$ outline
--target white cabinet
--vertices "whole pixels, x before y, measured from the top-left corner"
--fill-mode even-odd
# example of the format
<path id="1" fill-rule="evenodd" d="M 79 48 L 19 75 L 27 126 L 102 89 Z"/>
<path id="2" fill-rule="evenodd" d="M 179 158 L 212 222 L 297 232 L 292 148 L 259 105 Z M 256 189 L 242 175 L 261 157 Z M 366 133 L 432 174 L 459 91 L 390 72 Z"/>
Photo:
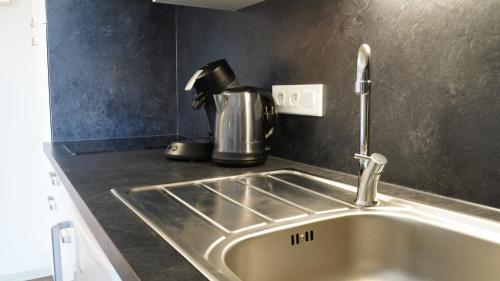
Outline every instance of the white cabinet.
<path id="1" fill-rule="evenodd" d="M 53 268 L 54 281 L 117 281 L 121 280 L 87 225 L 81 216 L 67 191 L 55 173 L 50 173 L 51 186 L 47 192 L 47 201 L 51 216 L 51 225 L 50 230 L 52 238 Z"/>
<path id="2" fill-rule="evenodd" d="M 153 2 L 160 3 L 169 4 L 198 7 L 215 9 L 236 11 L 255 4 L 265 1 L 266 0 L 153 0 Z"/>
<path id="3" fill-rule="evenodd" d="M 40 67 L 34 62 L 41 57 L 33 57 L 43 51 L 39 48 L 33 48 L 31 39 L 35 29 L 31 27 L 32 11 L 34 1 L 24 0 L 12 0 L 8 6 L 0 6 L 0 126 L 2 133 L 0 171 L 0 230 L 0 280 L 18 281 L 36 279 L 50 274 L 49 259 L 50 239 L 48 231 L 43 235 L 36 235 L 46 230 L 48 213 L 41 185 L 45 183 L 46 175 L 44 168 L 45 157 L 41 148 L 44 141 L 50 141 L 49 105 L 41 100 L 48 100 L 48 87 L 44 90 L 47 94 L 42 97 L 40 86 L 34 78 Z"/>

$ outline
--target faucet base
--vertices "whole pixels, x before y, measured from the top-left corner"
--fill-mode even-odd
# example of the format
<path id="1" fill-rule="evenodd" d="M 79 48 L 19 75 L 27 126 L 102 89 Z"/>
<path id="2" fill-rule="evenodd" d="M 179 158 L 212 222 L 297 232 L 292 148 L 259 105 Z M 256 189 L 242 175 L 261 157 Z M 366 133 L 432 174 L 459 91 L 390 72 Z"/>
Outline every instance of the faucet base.
<path id="1" fill-rule="evenodd" d="M 373 207 L 378 205 L 379 203 L 378 201 L 374 201 L 368 202 L 359 200 L 355 200 L 354 202 L 356 206 L 363 208 L 368 207 Z"/>

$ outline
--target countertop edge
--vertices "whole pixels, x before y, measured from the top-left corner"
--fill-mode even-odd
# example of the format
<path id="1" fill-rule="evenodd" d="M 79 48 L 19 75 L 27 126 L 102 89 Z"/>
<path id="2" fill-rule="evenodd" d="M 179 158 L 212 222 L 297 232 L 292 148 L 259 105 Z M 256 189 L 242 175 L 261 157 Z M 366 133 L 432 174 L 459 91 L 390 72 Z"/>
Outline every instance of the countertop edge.
<path id="1" fill-rule="evenodd" d="M 67 177 L 62 169 L 54 158 L 51 151 L 52 147 L 52 143 L 44 143 L 43 148 L 44 152 L 59 178 L 62 182 L 62 185 L 68 193 L 82 217 L 87 224 L 98 243 L 122 280 L 125 281 L 140 281 L 140 279 L 102 227 L 83 200 L 75 189 L 71 182 Z"/>

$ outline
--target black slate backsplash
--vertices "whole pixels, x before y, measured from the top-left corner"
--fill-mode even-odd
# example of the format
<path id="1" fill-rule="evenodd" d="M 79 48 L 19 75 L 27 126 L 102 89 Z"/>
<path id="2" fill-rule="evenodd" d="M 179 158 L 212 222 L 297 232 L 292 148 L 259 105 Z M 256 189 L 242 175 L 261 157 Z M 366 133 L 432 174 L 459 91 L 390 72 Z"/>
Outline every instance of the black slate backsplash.
<path id="1" fill-rule="evenodd" d="M 54 141 L 96 139 L 177 134 L 176 65 L 175 7 L 167 5 L 153 4 L 148 0 L 92 1 L 70 0 L 47 0 L 48 51 L 52 132 Z"/>
<path id="2" fill-rule="evenodd" d="M 269 0 L 238 12 L 228 12 L 155 4 L 148 0 L 97 1 L 62 0 L 47 0 L 49 68 L 53 141 L 62 141 L 136 137 L 177 134 L 201 138 L 209 128 L 204 111 L 194 112 L 190 109 L 191 95 L 184 93 L 182 89 L 194 70 L 210 61 L 225 57 L 234 68 L 241 83 L 268 88 L 275 84 L 325 83 L 326 87 L 326 114 L 323 118 L 282 115 L 273 138 L 273 155 L 356 174 L 356 163 L 352 157 L 357 150 L 359 123 L 359 99 L 353 92 L 357 48 L 364 42 L 372 46 L 372 118 L 371 151 L 385 154 L 390 159 L 382 180 L 462 199 L 500 207 L 500 18 L 500 2 L 495 0 Z"/>
<path id="3" fill-rule="evenodd" d="M 183 7 L 178 8 L 178 83 L 181 90 L 195 69 L 208 62 L 220 58 L 227 58 L 242 83 L 269 88 L 274 84 L 326 83 L 326 114 L 323 118 L 282 115 L 273 142 L 272 154 L 282 157 L 355 174 L 357 164 L 352 158 L 358 147 L 359 99 L 353 92 L 357 48 L 364 42 L 372 46 L 372 118 L 371 151 L 383 153 L 390 160 L 382 180 L 449 196 L 500 207 L 500 0 L 384 0 L 353 1 L 349 0 L 270 0 L 236 13 Z M 179 132 L 191 136 L 201 136 L 209 129 L 204 113 L 190 111 L 191 97 L 179 91 Z"/>

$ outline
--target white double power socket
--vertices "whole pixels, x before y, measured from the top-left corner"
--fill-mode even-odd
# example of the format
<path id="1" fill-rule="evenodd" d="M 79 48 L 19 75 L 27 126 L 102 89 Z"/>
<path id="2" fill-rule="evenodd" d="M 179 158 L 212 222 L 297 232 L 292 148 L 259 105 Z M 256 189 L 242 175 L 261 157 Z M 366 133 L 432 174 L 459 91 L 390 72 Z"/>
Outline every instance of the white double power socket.
<path id="1" fill-rule="evenodd" d="M 311 84 L 309 85 L 274 85 L 272 88 L 272 94 L 277 106 L 277 112 L 279 113 L 314 116 L 323 116 L 324 114 L 323 98 L 324 86 L 323 84 Z"/>

